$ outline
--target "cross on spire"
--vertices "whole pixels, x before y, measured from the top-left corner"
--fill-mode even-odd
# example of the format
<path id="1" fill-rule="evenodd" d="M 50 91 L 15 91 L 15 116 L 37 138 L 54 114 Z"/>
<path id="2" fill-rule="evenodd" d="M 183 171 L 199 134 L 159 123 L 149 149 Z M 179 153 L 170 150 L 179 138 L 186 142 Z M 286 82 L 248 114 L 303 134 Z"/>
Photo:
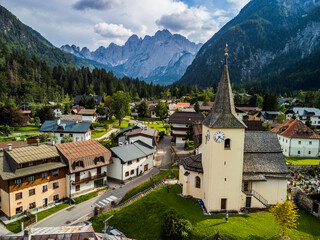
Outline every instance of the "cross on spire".
<path id="1" fill-rule="evenodd" d="M 228 49 L 228 45 L 226 42 L 226 48 L 224 49 L 225 51 L 225 65 L 227 65 L 227 60 L 228 52 L 229 50 Z"/>

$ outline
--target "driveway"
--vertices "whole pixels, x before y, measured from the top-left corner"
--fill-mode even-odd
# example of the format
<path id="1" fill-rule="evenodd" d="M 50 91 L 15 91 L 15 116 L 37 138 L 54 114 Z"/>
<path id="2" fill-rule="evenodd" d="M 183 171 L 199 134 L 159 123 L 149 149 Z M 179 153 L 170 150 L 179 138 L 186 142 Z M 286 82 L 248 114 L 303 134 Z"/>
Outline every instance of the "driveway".
<path id="1" fill-rule="evenodd" d="M 3 224 L 1 222 L 0 225 L 0 236 L 2 236 L 7 234 L 11 234 L 11 232 L 7 230 Z"/>
<path id="2" fill-rule="evenodd" d="M 156 175 L 160 170 L 155 167 L 141 176 L 129 182 L 121 187 L 114 190 L 108 191 L 104 193 L 104 194 L 89 200 L 65 209 L 45 219 L 36 225 L 38 227 L 48 227 L 69 225 L 81 218 L 92 212 L 95 206 L 100 206 L 108 200 L 105 199 L 120 199 L 125 195 L 127 191 L 135 187 L 148 180 L 152 175 Z"/>
<path id="3" fill-rule="evenodd" d="M 164 166 L 165 165 L 170 164 L 171 158 L 171 142 L 172 136 L 164 136 L 160 141 L 158 144 L 156 156 L 155 161 L 155 166 L 160 167 Z"/>

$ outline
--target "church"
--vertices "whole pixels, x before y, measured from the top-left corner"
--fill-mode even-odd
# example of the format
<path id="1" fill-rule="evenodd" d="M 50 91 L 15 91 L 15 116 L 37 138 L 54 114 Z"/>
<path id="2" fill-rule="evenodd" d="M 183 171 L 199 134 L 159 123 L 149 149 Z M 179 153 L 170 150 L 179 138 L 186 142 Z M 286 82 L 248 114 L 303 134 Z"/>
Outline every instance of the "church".
<path id="1" fill-rule="evenodd" d="M 228 54 L 226 48 L 224 69 L 218 87 L 215 99 L 215 103 L 207 117 L 202 121 L 202 144 L 200 147 L 200 154 L 191 156 L 180 160 L 179 178 L 179 182 L 182 186 L 182 194 L 185 196 L 191 196 L 202 201 L 207 212 L 238 212 L 245 208 L 266 208 L 277 203 L 286 200 L 287 188 L 287 181 L 289 178 L 289 171 L 287 166 L 276 134 L 271 132 L 253 131 L 246 131 L 247 126 L 238 118 L 235 109 L 230 81 L 228 72 L 227 59 Z"/>

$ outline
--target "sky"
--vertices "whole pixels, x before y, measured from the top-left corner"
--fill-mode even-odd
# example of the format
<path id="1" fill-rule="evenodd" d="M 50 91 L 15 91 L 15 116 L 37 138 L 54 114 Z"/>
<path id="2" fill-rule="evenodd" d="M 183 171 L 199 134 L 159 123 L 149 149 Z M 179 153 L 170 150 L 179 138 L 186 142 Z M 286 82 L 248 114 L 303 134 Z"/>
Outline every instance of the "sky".
<path id="1" fill-rule="evenodd" d="M 112 42 L 122 46 L 130 36 L 135 34 L 142 38 L 146 35 L 152 36 L 159 30 L 167 29 L 172 33 L 178 33 L 186 37 L 191 41 L 198 43 L 204 43 L 208 40 L 226 23 L 238 14 L 242 7 L 247 4 L 250 0 L 54 0 L 50 1 L 38 0 L 0 0 L 0 4 L 6 8 L 16 16 L 22 22 L 37 31 L 54 45 L 58 47 L 66 44 L 79 46 L 80 48 L 87 47 L 92 51 L 101 46 L 107 47 Z"/>

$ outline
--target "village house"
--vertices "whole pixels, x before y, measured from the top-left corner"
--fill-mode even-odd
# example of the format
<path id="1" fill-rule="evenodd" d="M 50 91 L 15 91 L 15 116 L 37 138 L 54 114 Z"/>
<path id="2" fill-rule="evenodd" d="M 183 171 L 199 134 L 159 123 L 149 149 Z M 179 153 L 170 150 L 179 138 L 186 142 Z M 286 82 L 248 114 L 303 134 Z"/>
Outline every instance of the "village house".
<path id="1" fill-rule="evenodd" d="M 307 120 L 309 120 L 312 126 L 318 129 L 320 129 L 320 109 L 316 108 L 315 108 L 295 107 L 290 109 L 286 112 L 286 117 L 287 119 L 291 119 L 295 114 L 296 118 L 296 119 L 300 120 L 305 124 Z"/>
<path id="2" fill-rule="evenodd" d="M 76 105 L 78 106 L 74 106 L 70 109 L 70 113 L 73 114 L 78 114 L 82 109 L 86 109 L 84 107 L 80 106 Z"/>
<path id="3" fill-rule="evenodd" d="M 214 106 L 207 117 L 202 121 L 202 153 L 200 154 L 180 159 L 179 183 L 182 185 L 182 195 L 189 196 L 202 200 L 203 205 L 207 212 L 238 212 L 243 208 L 265 208 L 282 201 L 286 200 L 287 188 L 287 180 L 289 177 L 289 172 L 278 141 L 276 134 L 269 132 L 259 132 L 251 131 L 245 132 L 246 126 L 236 115 L 233 99 L 227 64 L 227 54 L 226 52 L 225 67 L 218 88 Z"/>
<path id="4" fill-rule="evenodd" d="M 14 147 L 10 145 L 5 149 L 0 152 L 0 165 L 1 211 L 8 219 L 12 219 L 22 215 L 24 211 L 38 211 L 56 203 L 66 198 L 66 165 L 61 159 L 53 143 L 51 144 L 39 144 L 26 146 Z"/>
<path id="5" fill-rule="evenodd" d="M 261 114 L 260 119 L 265 123 L 273 124 L 277 116 L 281 114 L 281 112 L 279 111 L 262 111 Z"/>
<path id="6" fill-rule="evenodd" d="M 319 157 L 320 149 L 320 136 L 311 129 L 305 125 L 301 120 L 291 119 L 286 122 L 270 130 L 277 134 L 280 145 L 284 155 L 290 157 L 302 157 L 315 158 Z"/>
<path id="7" fill-rule="evenodd" d="M 40 132 L 47 133 L 51 133 L 57 137 L 57 143 L 60 144 L 64 136 L 68 136 L 73 138 L 73 141 L 77 142 L 80 141 L 85 141 L 91 139 L 91 131 L 95 129 L 93 127 L 91 123 L 91 122 L 68 121 L 62 121 L 59 119 L 56 121 L 48 121 L 48 120 L 44 122 L 40 129 Z"/>
<path id="8" fill-rule="evenodd" d="M 125 145 L 127 141 L 127 143 L 131 144 L 139 140 L 150 146 L 154 148 L 156 148 L 158 140 L 159 131 L 155 129 L 147 127 L 142 127 L 144 128 L 139 128 L 133 129 L 124 133 L 124 136 L 119 143 L 119 145 Z"/>
<path id="9" fill-rule="evenodd" d="M 115 181 L 123 183 L 125 181 L 129 179 L 140 175 L 154 166 L 154 156 L 155 150 L 148 145 L 140 141 L 133 142 L 135 143 L 114 147 L 110 149 L 112 153 L 112 164 L 108 168 L 109 170 L 107 174 L 109 179 L 113 179 Z"/>
<path id="10" fill-rule="evenodd" d="M 61 144 L 56 144 L 57 148 L 63 159 L 68 165 L 68 169 L 66 178 L 67 182 L 67 196 L 70 198 L 83 194 L 95 188 L 105 186 L 107 183 L 107 167 L 110 163 L 111 153 L 108 149 L 95 140 L 87 140 L 89 141 L 76 142 Z"/>
<path id="11" fill-rule="evenodd" d="M 79 113 L 77 114 L 82 116 L 82 121 L 85 122 L 90 122 L 92 123 L 96 121 L 97 120 L 97 116 L 96 109 L 82 109 L 78 112 Z"/>
<path id="12" fill-rule="evenodd" d="M 62 111 L 61 107 L 58 107 L 53 110 L 55 117 L 56 118 L 57 118 L 62 115 Z"/>
<path id="13" fill-rule="evenodd" d="M 200 123 L 203 121 L 204 117 L 205 116 L 201 113 L 195 112 L 175 112 L 169 117 L 169 121 L 168 121 L 171 125 L 171 132 L 172 140 L 175 144 L 180 145 L 184 145 L 187 135 L 188 130 L 189 132 L 189 127 L 194 123 Z"/>

